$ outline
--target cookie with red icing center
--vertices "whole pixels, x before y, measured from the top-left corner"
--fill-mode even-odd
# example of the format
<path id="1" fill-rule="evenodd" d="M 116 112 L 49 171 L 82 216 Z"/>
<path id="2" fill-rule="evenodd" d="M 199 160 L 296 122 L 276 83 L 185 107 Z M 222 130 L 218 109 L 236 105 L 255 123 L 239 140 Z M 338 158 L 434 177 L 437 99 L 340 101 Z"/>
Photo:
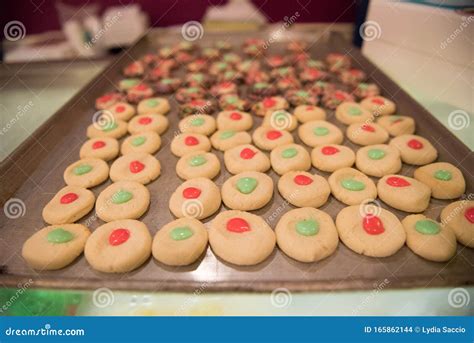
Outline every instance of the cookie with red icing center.
<path id="1" fill-rule="evenodd" d="M 336 218 L 336 225 L 340 240 L 350 249 L 359 254 L 374 257 L 387 257 L 393 255 L 405 244 L 406 236 L 402 224 L 395 215 L 388 211 L 379 207 L 375 207 L 375 211 L 367 211 L 363 209 L 366 207 L 356 206 L 350 206 L 341 210 Z"/>
<path id="2" fill-rule="evenodd" d="M 267 259 L 274 250 L 276 241 L 275 234 L 263 218 L 244 211 L 229 210 L 219 213 L 210 224 L 209 233 L 209 242 L 213 251 L 218 257 L 227 262 L 237 265 L 255 265 L 260 263 Z"/>
<path id="3" fill-rule="evenodd" d="M 278 188 L 279 192 L 284 199 L 293 205 L 299 207 L 312 207 L 316 208 L 320 207 L 326 203 L 331 191 L 328 183 L 324 177 L 303 171 L 290 171 L 281 176 L 278 182 Z"/>
<path id="4" fill-rule="evenodd" d="M 462 201 L 457 201 L 450 204 L 443 209 L 440 216 L 442 225 L 449 226 L 455 234 L 458 241 L 462 244 L 469 247 L 474 248 L 474 201 L 470 200 L 460 200 Z"/>
<path id="5" fill-rule="evenodd" d="M 91 191 L 85 188 L 76 186 L 66 186 L 57 192 L 51 200 L 46 205 L 43 209 L 42 214 L 44 221 L 50 224 L 60 224 L 73 223 L 75 222 L 87 214 L 94 207 L 95 197 Z"/>
<path id="6" fill-rule="evenodd" d="M 429 205 L 431 195 L 431 191 L 429 187 L 416 179 L 401 175 L 394 174 L 390 174 L 380 178 L 377 184 L 378 195 L 382 201 L 395 208 L 406 212 L 415 213 L 423 212 Z"/>
<path id="7" fill-rule="evenodd" d="M 110 168 L 110 179 L 115 182 L 124 180 L 129 181 L 135 181 L 143 184 L 147 184 L 157 178 L 161 172 L 161 164 L 155 157 L 149 154 L 139 152 L 133 153 L 133 152 L 122 156 L 113 162 Z"/>
<path id="8" fill-rule="evenodd" d="M 173 138 L 170 148 L 172 153 L 176 156 L 181 157 L 189 153 L 199 151 L 210 151 L 211 147 L 210 141 L 208 137 L 204 135 L 195 133 L 181 133 Z"/>
<path id="9" fill-rule="evenodd" d="M 224 161 L 226 168 L 229 172 L 233 174 L 237 174 L 246 171 L 254 171 L 263 172 L 267 171 L 270 167 L 270 161 L 266 154 L 254 146 L 250 144 L 246 144 L 244 145 L 240 145 L 228 150 L 224 154 Z"/>
<path id="10" fill-rule="evenodd" d="M 399 150 L 401 158 L 404 163 L 415 165 L 424 165 L 432 162 L 437 159 L 438 152 L 434 147 L 428 140 L 423 137 L 415 135 L 410 135 L 401 135 L 394 138 L 389 142 L 389 145 Z"/>

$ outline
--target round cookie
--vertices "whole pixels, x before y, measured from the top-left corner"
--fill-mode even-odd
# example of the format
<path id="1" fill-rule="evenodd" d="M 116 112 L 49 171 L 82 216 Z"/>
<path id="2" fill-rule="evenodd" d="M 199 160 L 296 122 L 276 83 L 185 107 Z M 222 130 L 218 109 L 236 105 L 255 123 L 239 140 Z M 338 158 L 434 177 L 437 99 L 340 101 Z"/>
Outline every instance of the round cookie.
<path id="1" fill-rule="evenodd" d="M 335 116 L 338 121 L 344 124 L 348 125 L 356 123 L 366 123 L 371 122 L 373 117 L 370 111 L 367 110 L 357 103 L 353 102 L 343 102 L 336 108 L 335 112 Z"/>
<path id="2" fill-rule="evenodd" d="M 110 169 L 110 177 L 113 182 L 122 181 L 133 181 L 146 184 L 154 180 L 160 175 L 161 169 L 160 162 L 152 155 L 145 153 L 130 153 L 122 156 L 113 162 Z"/>
<path id="3" fill-rule="evenodd" d="M 454 202 L 447 206 L 443 209 L 440 216 L 442 225 L 448 226 L 454 233 L 458 241 L 462 244 L 471 248 L 474 248 L 474 201 L 468 200 L 463 200 Z"/>
<path id="4" fill-rule="evenodd" d="M 70 186 L 76 186 L 86 188 L 90 188 L 96 186 L 100 184 L 108 179 L 109 172 L 109 168 L 108 164 L 104 161 L 100 159 L 92 158 L 86 158 L 75 162 L 68 166 L 64 172 L 63 177 L 66 184 Z"/>
<path id="5" fill-rule="evenodd" d="M 84 253 L 87 261 L 91 266 L 95 270 L 106 273 L 123 273 L 131 271 L 141 266 L 149 257 L 151 253 L 152 238 L 146 225 L 140 221 L 128 219 L 124 219 L 107 223 L 95 229 L 85 245 Z"/>
<path id="6" fill-rule="evenodd" d="M 273 251 L 275 246 L 276 240 L 274 232 L 264 220 L 260 217 L 246 212 L 231 210 L 219 213 L 210 224 L 209 233 L 209 242 L 214 253 L 219 257 L 225 261 L 237 265 L 255 265 L 265 260 Z"/>
<path id="7" fill-rule="evenodd" d="M 364 146 L 368 145 L 381 144 L 387 141 L 389 138 L 388 132 L 383 128 L 379 125 L 374 123 L 366 124 L 356 123 L 349 125 L 346 131 L 347 138 L 354 143 L 360 145 Z"/>
<path id="8" fill-rule="evenodd" d="M 175 217 L 181 218 L 184 217 L 199 219 L 203 219 L 208 217 L 215 213 L 219 208 L 221 204 L 221 196 L 220 191 L 214 182 L 206 178 L 193 178 L 195 179 L 188 180 L 181 184 L 170 197 L 169 208 Z"/>
<path id="9" fill-rule="evenodd" d="M 155 113 L 163 115 L 169 112 L 170 108 L 170 105 L 167 99 L 163 98 L 155 97 L 157 98 L 150 98 L 140 101 L 137 107 L 137 110 L 138 114 L 146 114 Z"/>
<path id="10" fill-rule="evenodd" d="M 107 222 L 124 219 L 136 219 L 142 216 L 148 208 L 150 201 L 150 194 L 147 188 L 140 183 L 132 181 L 120 181 L 110 185 L 99 194 L 96 201 L 95 210 L 98 217 L 104 221 Z"/>
<path id="11" fill-rule="evenodd" d="M 135 107 L 125 102 L 118 102 L 106 110 L 109 111 L 113 114 L 113 117 L 119 120 L 127 121 L 131 119 L 136 113 Z"/>
<path id="12" fill-rule="evenodd" d="M 211 136 L 210 140 L 213 147 L 218 150 L 222 151 L 226 151 L 237 146 L 245 144 L 251 144 L 252 139 L 249 133 L 245 131 L 223 130 L 218 130 Z"/>
<path id="13" fill-rule="evenodd" d="M 452 164 L 444 162 L 437 162 L 417 168 L 414 172 L 414 178 L 431 188 L 431 197 L 438 199 L 454 199 L 460 197 L 465 192 L 466 184 L 462 172 Z"/>
<path id="14" fill-rule="evenodd" d="M 88 126 L 86 134 L 88 138 L 104 138 L 106 137 L 118 139 L 125 135 L 127 132 L 127 123 L 124 121 L 116 119 L 112 119 L 103 124 L 100 120 Z"/>
<path id="15" fill-rule="evenodd" d="M 298 134 L 301 140 L 307 145 L 311 147 L 315 147 L 319 145 L 328 144 L 341 144 L 343 141 L 343 134 L 339 128 L 329 122 L 320 120 L 308 122 L 302 125 L 298 129 Z"/>
<path id="16" fill-rule="evenodd" d="M 231 209 L 247 211 L 254 210 L 264 207 L 271 199 L 273 195 L 273 181 L 269 176 L 263 173 L 252 171 L 240 173 L 231 177 L 223 184 L 221 192 L 222 194 L 222 200 L 227 207 Z"/>
<path id="17" fill-rule="evenodd" d="M 302 171 L 291 171 L 281 176 L 278 182 L 278 189 L 282 197 L 291 204 L 298 207 L 313 207 L 317 208 L 320 207 L 326 203 L 331 192 L 330 188 L 326 179 L 321 176 Z"/>
<path id="18" fill-rule="evenodd" d="M 289 144 L 277 147 L 271 151 L 270 156 L 271 165 L 274 171 L 280 175 L 282 175 L 290 171 L 308 171 L 311 167 L 311 159 L 309 154 L 305 148 L 300 145 L 296 144 Z"/>
<path id="19" fill-rule="evenodd" d="M 48 226 L 36 232 L 23 244 L 22 251 L 22 255 L 30 267 L 37 270 L 55 270 L 63 268 L 73 262 L 78 256 L 82 254 L 85 245 L 90 233 L 89 229 L 83 225 L 77 224 L 64 224 L 58 225 Z"/>
<path id="20" fill-rule="evenodd" d="M 288 109 L 289 105 L 286 99 L 282 97 L 278 96 L 274 96 L 270 97 L 266 97 L 261 101 L 252 106 L 252 111 L 258 116 L 263 116 L 269 112 L 271 113 L 278 110 L 284 110 Z"/>
<path id="21" fill-rule="evenodd" d="M 305 123 L 310 121 L 321 120 L 325 120 L 326 118 L 326 113 L 324 109 L 316 106 L 310 105 L 300 105 L 295 108 L 293 113 L 294 115 L 300 123 Z"/>
<path id="22" fill-rule="evenodd" d="M 215 154 L 210 153 L 202 151 L 198 151 L 185 155 L 179 159 L 176 165 L 176 172 L 179 177 L 185 180 L 190 180 L 190 179 L 203 177 L 205 178 L 212 179 L 219 174 L 221 168 L 219 160 Z"/>
<path id="23" fill-rule="evenodd" d="M 96 158 L 101 159 L 107 161 L 114 159 L 119 153 L 119 145 L 117 140 L 113 138 L 95 138 L 86 141 L 82 146 L 80 150 L 80 159 L 89 158 Z"/>
<path id="24" fill-rule="evenodd" d="M 196 133 L 201 134 L 207 136 L 211 135 L 216 129 L 216 120 L 212 116 L 204 114 L 193 114 L 182 119 L 179 123 L 179 128 L 181 132 L 186 133 Z"/>
<path id="25" fill-rule="evenodd" d="M 437 157 L 437 151 L 430 142 L 426 139 L 420 136 L 414 135 L 401 135 L 392 139 L 389 143 L 389 145 L 399 150 L 401 158 L 404 163 L 415 165 L 424 165 L 433 162 Z"/>
<path id="26" fill-rule="evenodd" d="M 208 137 L 200 134 L 193 134 L 183 133 L 175 136 L 172 141 L 170 147 L 172 152 L 175 156 L 180 157 L 193 152 L 201 151 L 205 151 L 207 152 L 211 150 L 211 144 Z"/>
<path id="27" fill-rule="evenodd" d="M 289 132 L 282 130 L 278 130 L 271 128 L 261 126 L 254 130 L 252 137 L 254 144 L 261 149 L 269 151 L 279 146 L 288 144 L 293 143 L 293 136 Z"/>
<path id="28" fill-rule="evenodd" d="M 350 206 L 341 210 L 336 218 L 336 225 L 340 240 L 350 249 L 359 254 L 374 257 L 387 257 L 394 254 L 405 244 L 406 236 L 402 224 L 395 215 L 385 209 L 379 208 L 376 213 L 364 213 L 359 206 Z"/>
<path id="29" fill-rule="evenodd" d="M 121 152 L 123 155 L 133 153 L 141 153 L 152 154 L 152 155 L 158 151 L 161 145 L 161 139 L 159 135 L 155 132 L 151 131 L 146 131 L 129 136 L 124 140 L 121 146 Z"/>
<path id="30" fill-rule="evenodd" d="M 381 126 L 392 136 L 398 136 L 406 134 L 413 134 L 415 131 L 415 122 L 413 118 L 407 116 L 395 115 L 389 116 L 382 116 L 377 120 L 377 124 Z"/>
<path id="31" fill-rule="evenodd" d="M 342 168 L 332 173 L 328 179 L 332 194 L 338 200 L 348 205 L 353 205 L 360 204 L 369 199 L 375 199 L 377 196 L 377 189 L 373 181 L 364 174 L 357 170 L 352 168 Z"/>
<path id="32" fill-rule="evenodd" d="M 74 223 L 91 211 L 94 206 L 95 198 L 94 194 L 88 189 L 76 186 L 66 186 L 57 192 L 55 196 L 49 201 L 43 209 L 42 214 L 44 221 L 52 225 L 61 224 Z"/>
<path id="33" fill-rule="evenodd" d="M 382 115 L 389 115 L 395 113 L 396 109 L 395 103 L 381 96 L 371 96 L 373 97 L 368 97 L 362 100 L 360 103 L 361 106 L 370 112 L 376 117 Z"/>
<path id="34" fill-rule="evenodd" d="M 370 145 L 359 149 L 356 154 L 356 165 L 357 169 L 370 176 L 381 177 L 385 175 L 398 173 L 401 169 L 402 165 L 399 152 L 397 149 L 385 144 L 379 144 L 377 145 Z"/>
<path id="35" fill-rule="evenodd" d="M 349 148 L 345 146 L 333 144 L 327 144 L 325 145 L 321 145 L 314 148 L 311 153 L 311 160 L 314 167 L 322 171 L 329 172 L 333 172 L 337 170 L 342 168 L 351 167 L 354 163 L 355 159 L 355 155 L 353 151 Z"/>
<path id="36" fill-rule="evenodd" d="M 421 214 L 417 214 L 413 215 L 409 215 L 402 220 L 402 224 L 406 232 L 407 239 L 406 240 L 407 246 L 416 254 L 428 260 L 438 262 L 444 262 L 449 260 L 455 255 L 457 246 L 456 241 L 456 236 L 450 228 L 439 223 Z"/>
<path id="37" fill-rule="evenodd" d="M 167 117 L 157 114 L 149 114 L 145 114 L 133 117 L 130 121 L 128 125 L 128 130 L 131 135 L 144 132 L 153 131 L 160 135 L 164 133 L 167 129 L 169 125 L 169 121 Z"/>
<path id="38" fill-rule="evenodd" d="M 383 177 L 378 181 L 377 186 L 378 195 L 380 199 L 390 206 L 403 211 L 413 213 L 423 212 L 429 205 L 431 191 L 429 187 L 415 179 L 400 175 L 394 175 L 390 174 Z"/>
<path id="39" fill-rule="evenodd" d="M 276 226 L 275 231 L 278 246 L 285 254 L 298 261 L 303 262 L 314 262 L 319 261 L 333 254 L 337 248 L 339 241 L 337 230 L 332 218 L 324 212 L 310 207 L 295 209 L 288 212 L 283 215 Z"/>
<path id="40" fill-rule="evenodd" d="M 271 164 L 269 158 L 261 151 L 249 143 L 244 145 L 240 145 L 228 150 L 224 154 L 224 162 L 227 170 L 232 174 L 236 174 L 247 171 L 251 171 L 264 172 L 270 169 Z"/>
<path id="41" fill-rule="evenodd" d="M 298 127 L 298 122 L 296 118 L 288 112 L 284 110 L 278 110 L 270 113 L 267 113 L 264 117 L 261 126 L 263 127 L 270 128 L 278 130 L 292 131 Z"/>
<path id="42" fill-rule="evenodd" d="M 216 122 L 218 130 L 226 130 L 243 131 L 250 130 L 253 125 L 253 121 L 252 117 L 249 113 L 240 111 L 220 111 L 217 116 Z"/>
<path id="43" fill-rule="evenodd" d="M 153 240 L 152 247 L 152 254 L 155 259 L 164 264 L 174 266 L 185 266 L 194 263 L 203 253 L 207 249 L 208 235 L 206 227 L 202 223 L 195 219 L 191 218 L 180 218 L 169 223 L 162 227 L 156 234 Z"/>

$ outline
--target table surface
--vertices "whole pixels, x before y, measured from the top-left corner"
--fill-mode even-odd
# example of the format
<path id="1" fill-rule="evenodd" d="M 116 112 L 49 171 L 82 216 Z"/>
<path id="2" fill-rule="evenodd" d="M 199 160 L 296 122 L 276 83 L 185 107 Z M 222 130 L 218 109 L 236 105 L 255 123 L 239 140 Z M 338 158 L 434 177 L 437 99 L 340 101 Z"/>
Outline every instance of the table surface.
<path id="1" fill-rule="evenodd" d="M 427 289 L 385 290 L 376 284 L 373 290 L 353 292 L 315 292 L 289 294 L 283 290 L 278 294 L 206 293 L 204 289 L 197 293 L 158 293 L 114 292 L 112 296 L 114 301 L 105 308 L 98 304 L 95 293 L 86 291 L 81 292 L 36 290 L 29 292 L 32 297 L 51 297 L 61 299 L 63 305 L 72 302 L 76 314 L 172 314 L 179 310 L 182 314 L 235 315 L 244 314 L 267 315 L 340 315 L 347 314 L 364 315 L 373 314 L 428 315 L 473 314 L 472 306 L 453 306 L 450 300 L 455 292 L 466 294 L 469 300 L 474 297 L 474 287 L 467 287 L 460 290 L 454 289 Z M 0 127 L 5 127 L 21 114 L 25 107 L 35 115 L 29 115 L 27 121 L 20 121 L 9 130 L 7 135 L 1 135 L 0 160 L 6 158 L 15 148 L 64 103 L 88 82 L 102 71 L 108 63 L 104 61 L 75 61 L 47 64 L 33 64 L 9 66 L 5 65 L 0 66 L 0 89 L 1 93 L 0 104 Z M 441 107 L 438 111 L 416 95 L 422 91 L 408 89 L 409 94 L 431 111 L 438 120 L 445 123 L 444 112 Z M 465 132 L 453 131 L 462 141 L 472 149 L 474 145 L 471 134 L 466 136 Z M 5 289 L 0 292 L 0 300 L 2 304 L 10 300 L 17 290 Z M 68 314 L 71 310 L 67 307 L 52 307 L 56 309 L 53 314 Z M 393 75 L 394 71 L 386 65 L 379 67 Z M 17 305 L 22 304 L 19 298 Z M 396 80 L 402 84 L 404 80 Z"/>

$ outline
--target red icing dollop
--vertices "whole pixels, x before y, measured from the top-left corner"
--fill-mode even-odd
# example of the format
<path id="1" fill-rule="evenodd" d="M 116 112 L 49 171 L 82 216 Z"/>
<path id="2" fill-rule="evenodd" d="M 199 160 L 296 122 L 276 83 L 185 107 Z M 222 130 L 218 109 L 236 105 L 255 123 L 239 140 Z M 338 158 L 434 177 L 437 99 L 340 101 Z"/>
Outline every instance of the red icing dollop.
<path id="1" fill-rule="evenodd" d="M 313 179 L 305 175 L 303 175 L 299 174 L 294 177 L 294 182 L 298 185 L 308 185 L 312 183 L 313 183 Z"/>
<path id="2" fill-rule="evenodd" d="M 276 105 L 276 100 L 275 100 L 272 98 L 265 98 L 263 101 L 263 106 L 267 108 L 272 107 Z"/>
<path id="3" fill-rule="evenodd" d="M 341 151 L 338 148 L 330 146 L 326 146 L 322 148 L 321 151 L 324 155 L 333 155 Z"/>
<path id="4" fill-rule="evenodd" d="M 73 202 L 78 199 L 79 196 L 75 193 L 71 192 L 66 194 L 61 197 L 60 202 L 62 204 L 68 204 Z"/>
<path id="5" fill-rule="evenodd" d="M 199 197 L 201 193 L 201 191 L 199 188 L 191 187 L 187 187 L 189 188 L 185 188 L 182 193 L 182 196 L 187 199 L 195 199 Z"/>
<path id="6" fill-rule="evenodd" d="M 254 157 L 256 153 L 252 150 L 248 148 L 244 148 L 240 153 L 240 157 L 243 159 L 250 159 Z"/>
<path id="7" fill-rule="evenodd" d="M 271 130 L 267 132 L 266 137 L 270 140 L 274 140 L 279 138 L 283 135 L 282 134 L 280 131 L 276 130 Z"/>
<path id="8" fill-rule="evenodd" d="M 152 122 L 152 118 L 148 117 L 143 117 L 141 118 L 140 118 L 138 122 L 139 122 L 139 124 L 143 125 L 147 125 L 151 123 Z"/>
<path id="9" fill-rule="evenodd" d="M 361 126 L 362 130 L 369 132 L 375 132 L 375 128 L 373 126 L 366 124 L 365 124 Z"/>
<path id="10" fill-rule="evenodd" d="M 92 149 L 96 150 L 97 149 L 103 148 L 106 144 L 104 141 L 98 140 L 100 141 L 95 141 L 92 145 Z"/>
<path id="11" fill-rule="evenodd" d="M 232 112 L 230 115 L 230 118 L 233 120 L 237 120 L 235 121 L 242 119 L 242 115 L 240 113 L 236 112 Z"/>
<path id="12" fill-rule="evenodd" d="M 464 214 L 465 218 L 471 223 L 474 224 L 474 207 L 467 208 Z"/>
<path id="13" fill-rule="evenodd" d="M 145 167 L 145 165 L 139 161 L 137 160 L 133 160 L 135 161 L 130 162 L 129 167 L 130 172 L 134 173 L 138 173 L 142 171 Z"/>
<path id="14" fill-rule="evenodd" d="M 393 177 L 388 177 L 386 181 L 387 184 L 393 187 L 406 187 L 411 185 L 412 184 L 405 179 L 400 177 L 392 176 Z"/>
<path id="15" fill-rule="evenodd" d="M 423 148 L 423 143 L 420 141 L 416 139 L 412 139 L 408 141 L 407 144 L 410 148 L 417 150 L 419 150 Z"/>
<path id="16" fill-rule="evenodd" d="M 109 244 L 113 246 L 115 246 L 120 245 L 124 243 L 128 240 L 130 236 L 130 232 L 128 229 L 122 228 L 117 228 L 110 233 L 109 238 Z"/>
<path id="17" fill-rule="evenodd" d="M 199 140 L 195 137 L 193 136 L 187 136 L 184 141 L 185 145 L 190 146 L 194 146 L 199 144 Z"/>
<path id="18" fill-rule="evenodd" d="M 364 229 L 368 234 L 375 235 L 382 234 L 385 230 L 383 224 L 381 220 L 378 216 L 372 215 L 367 215 L 363 218 L 362 223 L 362 225 Z"/>
<path id="19" fill-rule="evenodd" d="M 246 232 L 251 230 L 250 227 L 249 223 L 245 220 L 241 218 L 236 217 L 231 219 L 227 222 L 227 227 L 226 227 L 228 231 L 236 233 L 241 233 Z"/>

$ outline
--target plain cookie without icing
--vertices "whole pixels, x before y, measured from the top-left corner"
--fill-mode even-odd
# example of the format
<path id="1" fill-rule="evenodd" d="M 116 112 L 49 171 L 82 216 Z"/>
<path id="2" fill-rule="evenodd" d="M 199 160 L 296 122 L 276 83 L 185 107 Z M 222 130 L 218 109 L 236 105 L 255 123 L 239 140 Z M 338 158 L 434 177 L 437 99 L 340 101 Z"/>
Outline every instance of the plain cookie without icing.
<path id="1" fill-rule="evenodd" d="M 63 268 L 73 262 L 78 256 L 82 254 L 85 245 L 90 233 L 89 229 L 83 225 L 77 224 L 63 224 L 59 225 L 48 226 L 38 231 L 34 234 L 23 244 L 22 251 L 22 255 L 30 267 L 37 270 L 55 270 Z"/>
<path id="2" fill-rule="evenodd" d="M 219 213 L 211 223 L 209 230 L 209 242 L 214 253 L 225 261 L 237 265 L 255 265 L 265 260 L 273 251 L 275 246 L 276 240 L 274 232 L 264 220 L 260 217 L 246 212 L 232 210 Z"/>
<path id="3" fill-rule="evenodd" d="M 176 266 L 185 266 L 194 263 L 203 253 L 207 249 L 208 235 L 206 227 L 202 223 L 195 219 L 191 218 L 180 218 L 164 225 L 156 234 L 153 240 L 152 247 L 152 253 L 154 258 L 158 261 L 167 265 Z"/>
<path id="4" fill-rule="evenodd" d="M 456 254 L 456 237 L 449 227 L 444 227 L 435 221 L 420 214 L 406 216 L 402 221 L 403 226 L 406 232 L 407 238 L 406 242 L 408 247 L 416 254 L 428 260 L 439 262 L 444 262 L 449 260 Z"/>
<path id="5" fill-rule="evenodd" d="M 337 230 L 332 218 L 325 212 L 309 207 L 297 209 L 289 211 L 283 215 L 276 226 L 275 231 L 278 246 L 285 254 L 298 261 L 305 262 L 314 262 L 319 261 L 333 254 L 337 248 L 339 241 Z"/>
<path id="6" fill-rule="evenodd" d="M 429 205 L 431 191 L 429 187 L 415 179 L 400 175 L 394 175 L 390 174 L 383 177 L 378 181 L 377 185 L 378 195 L 381 200 L 387 204 L 397 209 L 407 212 L 414 213 L 423 212 Z"/>
<path id="7" fill-rule="evenodd" d="M 87 214 L 94 207 L 95 197 L 93 193 L 88 189 L 76 186 L 66 186 L 57 192 L 56 194 L 43 209 L 42 214 L 44 221 L 50 224 L 56 225 L 57 224 L 62 224 L 73 223 Z"/>
<path id="8" fill-rule="evenodd" d="M 151 253 L 152 238 L 145 224 L 139 221 L 127 219 L 129 220 L 119 220 L 107 223 L 95 229 L 87 241 L 84 252 L 87 260 L 93 269 L 101 272 L 110 273 L 123 273 L 131 271 L 141 266 L 149 257 Z"/>
<path id="9" fill-rule="evenodd" d="M 336 221 L 336 225 L 341 241 L 350 249 L 359 254 L 374 257 L 386 257 L 394 254 L 405 244 L 406 236 L 402 224 L 395 215 L 385 209 L 379 208 L 376 214 L 368 214 L 361 211 L 361 206 L 350 206 L 341 210 L 337 216 Z"/>

